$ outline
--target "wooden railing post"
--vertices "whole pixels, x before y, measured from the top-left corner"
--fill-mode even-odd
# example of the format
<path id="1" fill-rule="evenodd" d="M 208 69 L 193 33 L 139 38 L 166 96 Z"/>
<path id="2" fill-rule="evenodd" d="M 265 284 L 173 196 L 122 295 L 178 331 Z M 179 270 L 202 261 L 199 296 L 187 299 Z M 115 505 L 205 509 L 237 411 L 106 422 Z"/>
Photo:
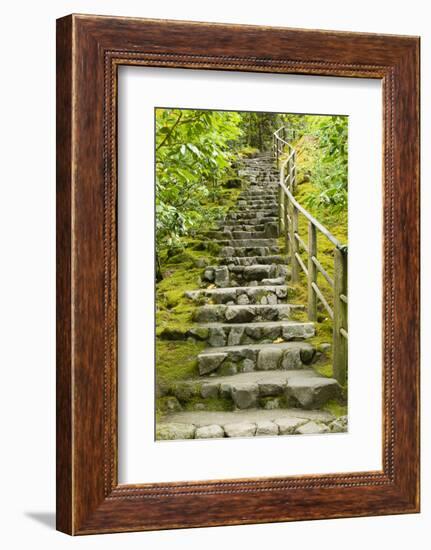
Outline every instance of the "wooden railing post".
<path id="1" fill-rule="evenodd" d="M 284 227 L 285 229 L 284 201 L 284 193 L 282 187 L 283 182 L 284 184 L 284 166 L 282 166 L 280 172 L 280 179 L 278 191 L 278 217 L 279 235 L 281 235 Z"/>
<path id="2" fill-rule="evenodd" d="M 317 297 L 313 287 L 313 283 L 317 283 L 317 268 L 313 260 L 313 257 L 317 257 L 317 238 L 316 229 L 313 223 L 309 220 L 308 229 L 308 319 L 311 321 L 317 321 Z"/>
<path id="3" fill-rule="evenodd" d="M 277 166 L 278 169 L 278 140 L 279 139 L 275 138 L 275 162 Z"/>
<path id="4" fill-rule="evenodd" d="M 347 305 L 339 296 L 347 296 L 347 253 L 336 248 L 334 254 L 334 308 L 333 331 L 333 374 L 337 381 L 342 385 L 346 385 L 347 379 L 348 347 L 347 339 L 342 333 L 343 329 L 347 334 L 348 328 L 347 324 L 348 318 Z"/>
<path id="5" fill-rule="evenodd" d="M 285 246 L 285 250 L 286 258 L 289 254 L 290 251 L 291 253 L 291 248 L 289 242 L 289 218 L 288 220 L 289 212 L 289 201 L 288 196 L 284 193 L 283 192 L 284 220 L 284 232 Z"/>
<path id="6" fill-rule="evenodd" d="M 294 204 L 291 203 L 291 210 L 290 215 L 291 219 L 290 228 L 290 242 L 291 264 L 291 280 L 293 283 L 297 283 L 299 278 L 299 266 L 298 261 L 296 255 L 298 252 L 298 243 L 295 235 L 298 230 L 298 211 Z"/>

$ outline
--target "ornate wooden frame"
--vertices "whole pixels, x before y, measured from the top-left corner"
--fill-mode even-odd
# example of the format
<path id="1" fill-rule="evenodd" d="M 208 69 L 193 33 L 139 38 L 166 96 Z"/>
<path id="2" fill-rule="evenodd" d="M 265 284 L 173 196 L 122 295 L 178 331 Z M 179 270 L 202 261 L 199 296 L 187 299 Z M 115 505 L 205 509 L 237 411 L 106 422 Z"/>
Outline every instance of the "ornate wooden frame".
<path id="1" fill-rule="evenodd" d="M 108 17 L 72 15 L 57 20 L 57 529 L 70 534 L 79 534 L 235 524 L 419 512 L 419 38 L 414 37 Z M 375 78 L 383 81 L 384 121 L 384 247 L 383 361 L 384 381 L 383 470 L 371 472 L 198 482 L 119 485 L 117 480 L 116 245 L 116 111 L 117 66 L 126 64 L 148 66 Z"/>

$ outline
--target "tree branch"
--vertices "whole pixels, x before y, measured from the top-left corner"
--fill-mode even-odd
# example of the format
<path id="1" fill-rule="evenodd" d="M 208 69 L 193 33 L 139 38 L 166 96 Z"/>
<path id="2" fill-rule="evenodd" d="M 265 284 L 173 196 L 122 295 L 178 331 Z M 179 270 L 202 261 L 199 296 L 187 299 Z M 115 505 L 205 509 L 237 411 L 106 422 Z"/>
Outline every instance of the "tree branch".
<path id="1" fill-rule="evenodd" d="M 176 121 L 173 125 L 168 133 L 162 141 L 156 148 L 156 151 L 158 151 L 164 144 L 172 134 L 175 128 L 176 128 L 180 121 L 182 117 L 182 111 L 180 111 L 180 113 Z"/>

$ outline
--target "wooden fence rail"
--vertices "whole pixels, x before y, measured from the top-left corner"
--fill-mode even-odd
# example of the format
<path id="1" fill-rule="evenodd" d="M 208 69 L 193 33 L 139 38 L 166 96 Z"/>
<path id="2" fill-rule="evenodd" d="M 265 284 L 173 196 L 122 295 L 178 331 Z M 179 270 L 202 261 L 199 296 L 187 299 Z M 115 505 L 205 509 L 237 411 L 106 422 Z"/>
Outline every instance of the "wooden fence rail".
<path id="1" fill-rule="evenodd" d="M 286 252 L 290 257 L 291 267 L 291 281 L 296 284 L 299 279 L 300 268 L 304 272 L 307 280 L 307 306 L 308 320 L 317 322 L 317 305 L 319 301 L 326 310 L 333 323 L 333 370 L 334 376 L 342 385 L 346 385 L 347 377 L 348 349 L 348 322 L 347 275 L 348 271 L 347 260 L 347 246 L 341 243 L 315 218 L 294 198 L 297 180 L 296 175 L 296 151 L 291 142 L 296 139 L 295 132 L 283 127 L 273 133 L 273 152 L 277 166 L 280 170 L 278 203 L 279 207 L 279 229 L 285 240 Z M 319 231 L 334 246 L 334 273 L 333 277 L 325 270 L 318 258 L 318 244 L 317 235 Z M 308 222 L 308 242 L 304 242 L 299 234 L 298 227 L 299 214 L 304 216 Z M 318 276 L 319 272 L 331 288 L 333 308 L 329 303 L 318 283 Z M 301 251 L 308 255 L 307 263 L 301 258 Z"/>

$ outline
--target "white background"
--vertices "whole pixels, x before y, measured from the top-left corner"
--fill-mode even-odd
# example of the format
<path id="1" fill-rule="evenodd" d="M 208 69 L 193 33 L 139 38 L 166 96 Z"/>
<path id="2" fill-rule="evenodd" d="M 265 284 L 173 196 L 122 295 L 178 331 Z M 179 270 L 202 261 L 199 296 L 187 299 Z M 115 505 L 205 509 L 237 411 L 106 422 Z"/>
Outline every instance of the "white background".
<path id="1" fill-rule="evenodd" d="M 222 0 L 213 3 L 187 0 L 144 3 L 134 0 L 23 2 L 18 0 L 4 4 L 2 14 L 2 95 L 0 121 L 2 133 L 0 222 L 1 250 L 0 292 L 2 381 L 0 402 L 1 434 L 1 542 L 3 547 L 56 549 L 71 548 L 165 548 L 214 549 L 244 546 L 254 550 L 270 545 L 308 549 L 348 546 L 350 550 L 383 547 L 399 550 L 409 547 L 420 549 L 429 548 L 429 526 L 431 522 L 430 425 L 431 402 L 430 347 L 423 345 L 422 395 L 423 459 L 421 515 L 367 518 L 163 532 L 97 536 L 73 539 L 54 531 L 54 393 L 55 371 L 54 335 L 55 165 L 55 18 L 71 12 L 94 13 L 345 30 L 413 34 L 422 35 L 422 87 L 423 152 L 431 150 L 430 69 L 431 53 L 428 3 L 417 0 L 406 2 L 384 0 L 349 3 L 345 1 L 259 2 Z M 423 282 L 431 281 L 431 215 L 430 166 L 424 153 L 422 170 L 423 182 Z M 430 287 L 423 284 L 423 335 L 427 336 L 431 329 Z"/>
<path id="2" fill-rule="evenodd" d="M 121 67 L 119 75 L 119 325 L 119 480 L 123 483 L 219 479 L 380 470 L 382 466 L 381 372 L 382 189 L 380 184 L 382 171 L 382 92 L 380 80 L 340 79 L 292 75 L 274 75 L 134 67 Z M 154 108 L 160 106 L 281 111 L 287 109 L 297 113 L 344 114 L 349 116 L 349 430 L 346 434 L 311 436 L 162 442 L 154 440 L 154 330 L 154 296 L 147 288 L 153 288 L 154 247 L 153 242 L 154 214 Z M 363 361 L 364 341 L 371 360 Z M 362 212 L 367 212 L 367 223 L 364 228 Z M 367 394 L 367 408 L 362 405 Z"/>

